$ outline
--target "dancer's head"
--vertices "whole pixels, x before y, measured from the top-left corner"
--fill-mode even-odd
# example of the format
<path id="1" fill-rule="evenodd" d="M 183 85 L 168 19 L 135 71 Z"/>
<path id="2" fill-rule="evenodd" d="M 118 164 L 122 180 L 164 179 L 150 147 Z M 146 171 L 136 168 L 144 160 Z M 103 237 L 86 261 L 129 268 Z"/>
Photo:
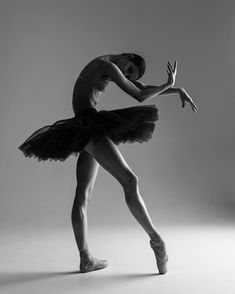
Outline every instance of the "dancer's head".
<path id="1" fill-rule="evenodd" d="M 116 62 L 116 63 L 122 71 L 123 73 L 128 79 L 133 81 L 136 80 L 140 79 L 143 75 L 145 71 L 146 65 L 144 58 L 136 54 L 132 53 L 124 53 L 120 54 Z"/>

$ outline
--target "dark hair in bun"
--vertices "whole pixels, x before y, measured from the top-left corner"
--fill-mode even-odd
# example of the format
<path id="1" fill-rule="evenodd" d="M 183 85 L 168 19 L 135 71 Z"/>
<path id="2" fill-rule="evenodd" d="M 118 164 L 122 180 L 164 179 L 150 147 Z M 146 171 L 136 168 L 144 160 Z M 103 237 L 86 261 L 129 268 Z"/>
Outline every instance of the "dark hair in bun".
<path id="1" fill-rule="evenodd" d="M 132 53 L 122 53 L 122 55 L 126 57 L 137 66 L 139 73 L 138 78 L 136 79 L 140 79 L 143 75 L 145 72 L 146 67 L 146 63 L 144 59 L 144 58 L 139 55 Z"/>

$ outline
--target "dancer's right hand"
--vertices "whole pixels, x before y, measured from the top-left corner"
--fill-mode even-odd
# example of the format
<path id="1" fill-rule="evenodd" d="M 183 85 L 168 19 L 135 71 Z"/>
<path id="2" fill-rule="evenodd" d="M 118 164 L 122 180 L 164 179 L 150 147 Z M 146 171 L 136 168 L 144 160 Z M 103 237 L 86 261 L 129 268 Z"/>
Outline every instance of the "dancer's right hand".
<path id="1" fill-rule="evenodd" d="M 168 72 L 168 84 L 172 87 L 174 86 L 177 72 L 177 61 L 174 62 L 174 66 L 173 68 L 171 64 L 168 60 L 167 68 L 168 66 L 167 74 Z"/>

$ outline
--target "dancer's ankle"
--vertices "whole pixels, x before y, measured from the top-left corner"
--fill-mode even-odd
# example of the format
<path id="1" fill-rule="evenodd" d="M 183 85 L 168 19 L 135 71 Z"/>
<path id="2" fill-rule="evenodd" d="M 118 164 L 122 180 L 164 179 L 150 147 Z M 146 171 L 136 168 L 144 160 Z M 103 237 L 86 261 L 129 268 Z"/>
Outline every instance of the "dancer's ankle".
<path id="1" fill-rule="evenodd" d="M 163 242 L 163 240 L 160 235 L 156 232 L 152 232 L 147 234 L 149 235 L 149 236 L 152 241 L 159 242 Z"/>
<path id="2" fill-rule="evenodd" d="M 90 259 L 91 257 L 91 255 L 88 249 L 82 249 L 84 250 L 80 250 L 80 258 L 83 259 Z"/>

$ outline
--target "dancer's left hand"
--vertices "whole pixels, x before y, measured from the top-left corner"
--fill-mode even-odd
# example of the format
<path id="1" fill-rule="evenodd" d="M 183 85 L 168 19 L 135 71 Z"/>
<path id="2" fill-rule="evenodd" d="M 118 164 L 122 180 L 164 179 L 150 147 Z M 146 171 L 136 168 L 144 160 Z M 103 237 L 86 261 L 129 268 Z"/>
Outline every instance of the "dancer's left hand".
<path id="1" fill-rule="evenodd" d="M 197 113 L 197 110 L 199 110 L 197 106 L 195 104 L 192 99 L 186 91 L 182 88 L 180 90 L 180 98 L 182 103 L 182 107 L 183 109 L 185 105 L 185 101 L 189 102 L 193 111 Z"/>

